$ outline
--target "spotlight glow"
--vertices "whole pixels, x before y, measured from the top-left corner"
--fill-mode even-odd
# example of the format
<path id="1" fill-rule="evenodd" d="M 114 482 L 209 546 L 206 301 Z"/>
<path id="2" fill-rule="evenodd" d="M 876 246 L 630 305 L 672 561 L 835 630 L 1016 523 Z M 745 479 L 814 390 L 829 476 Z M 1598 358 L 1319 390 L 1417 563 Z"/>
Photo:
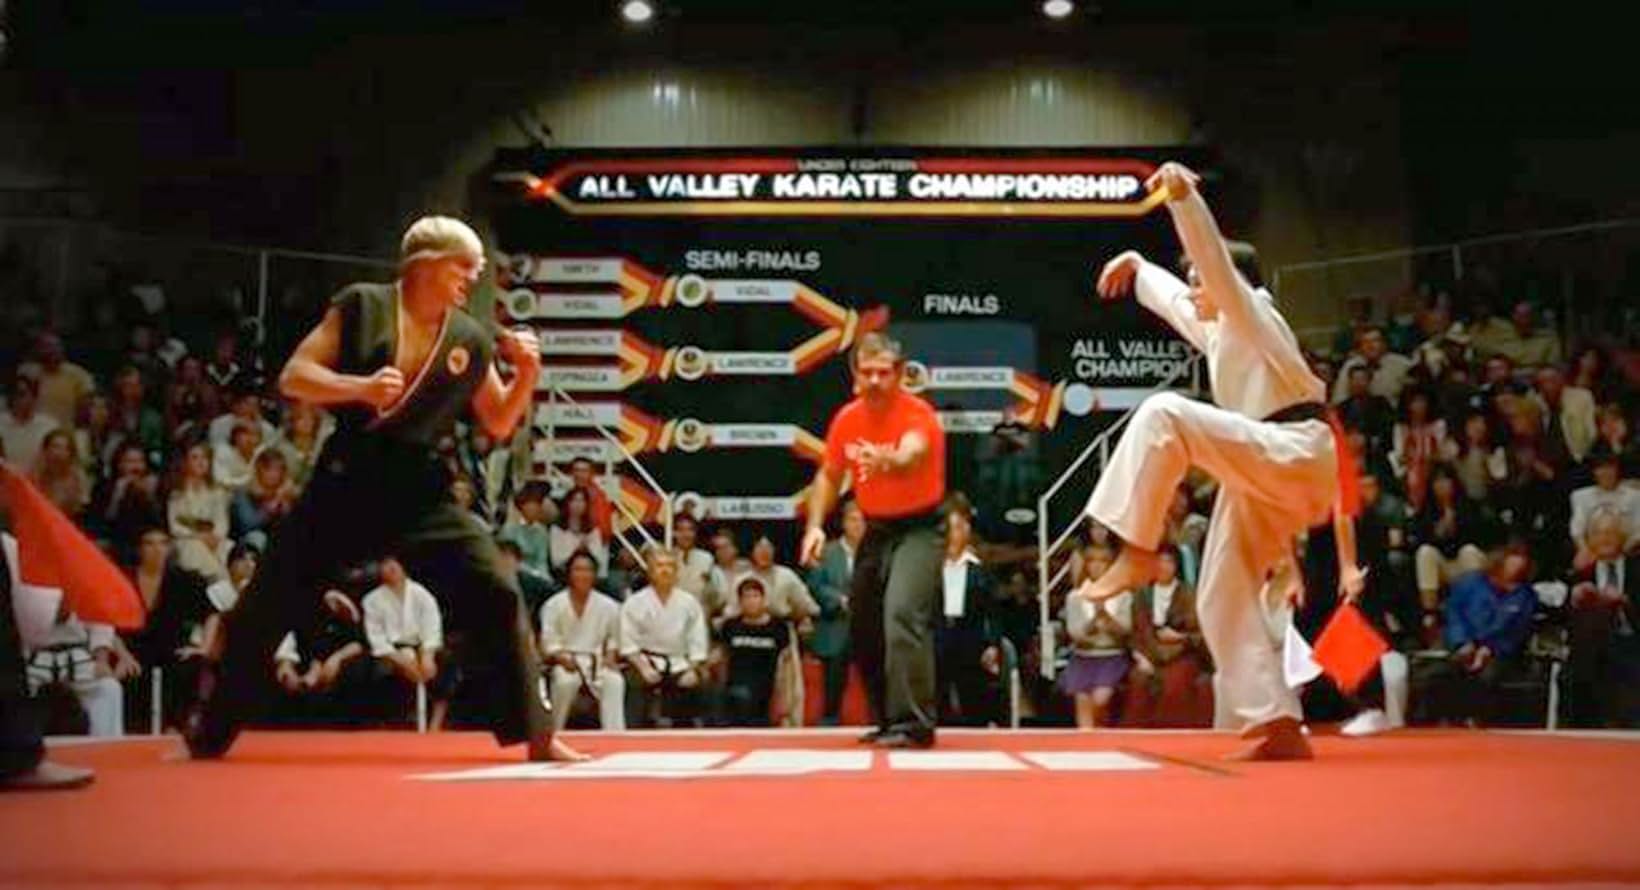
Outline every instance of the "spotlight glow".
<path id="1" fill-rule="evenodd" d="M 1067 17 L 1074 11 L 1075 7 L 1072 0 L 1045 0 L 1042 4 L 1042 12 L 1050 18 L 1059 19 Z"/>
<path id="2" fill-rule="evenodd" d="M 621 14 L 626 21 L 635 24 L 639 24 L 649 21 L 654 15 L 654 5 L 648 0 L 629 0 L 621 5 Z"/>

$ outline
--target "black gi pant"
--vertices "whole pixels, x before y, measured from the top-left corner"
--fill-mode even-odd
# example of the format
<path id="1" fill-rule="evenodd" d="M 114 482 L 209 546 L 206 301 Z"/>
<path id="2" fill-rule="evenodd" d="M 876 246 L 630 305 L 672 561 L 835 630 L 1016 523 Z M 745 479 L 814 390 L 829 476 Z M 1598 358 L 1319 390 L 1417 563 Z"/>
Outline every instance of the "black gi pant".
<path id="1" fill-rule="evenodd" d="M 338 434 L 327 446 L 300 501 L 278 527 L 256 576 L 225 619 L 226 643 L 217 693 L 207 700 L 208 720 L 225 716 L 237 724 L 254 718 L 274 697 L 272 653 L 287 630 L 310 635 L 324 619 L 321 595 L 346 568 L 388 554 L 397 555 L 411 575 L 436 593 L 469 644 L 465 673 L 483 693 L 493 732 L 500 744 L 514 744 L 550 733 L 540 657 L 516 582 L 500 575 L 497 547 L 477 519 L 448 500 L 448 474 L 425 448 L 399 443 L 385 437 Z"/>

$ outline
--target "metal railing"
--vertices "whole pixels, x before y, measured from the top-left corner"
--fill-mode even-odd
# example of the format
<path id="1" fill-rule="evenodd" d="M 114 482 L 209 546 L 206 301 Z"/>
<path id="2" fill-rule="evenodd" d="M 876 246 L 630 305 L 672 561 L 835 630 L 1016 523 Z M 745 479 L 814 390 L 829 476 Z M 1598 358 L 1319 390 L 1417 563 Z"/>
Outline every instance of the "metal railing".
<path id="1" fill-rule="evenodd" d="M 1054 589 L 1070 573 L 1069 559 L 1056 571 L 1051 570 L 1052 561 L 1057 552 L 1076 532 L 1083 522 L 1080 514 L 1072 518 L 1050 542 L 1051 512 L 1053 499 L 1097 452 L 1099 459 L 1097 466 L 1091 468 L 1096 476 L 1101 473 L 1109 458 L 1111 442 L 1124 428 L 1138 408 L 1136 403 L 1094 438 L 1039 497 L 1037 503 L 1038 545 L 1038 590 L 1040 658 L 1039 672 L 1047 679 L 1053 676 L 1056 641 L 1053 631 L 1050 605 Z M 1154 388 L 1152 393 L 1175 388 L 1188 376 L 1192 390 L 1200 392 L 1203 357 L 1198 353 L 1193 355 L 1187 364 Z"/>
<path id="2" fill-rule="evenodd" d="M 1462 282 L 1480 266 L 1495 264 L 1507 267 L 1523 263 L 1543 273 L 1560 272 L 1558 279 L 1546 285 L 1535 302 L 1556 312 L 1560 336 L 1568 342 L 1581 333 L 1571 328 L 1582 307 L 1585 311 L 1601 301 L 1601 293 L 1588 293 L 1587 282 L 1578 282 L 1572 272 L 1586 273 L 1603 256 L 1640 249 L 1640 245 L 1624 241 L 1640 234 L 1640 218 L 1628 217 L 1564 226 L 1476 236 L 1443 243 L 1376 251 L 1283 265 L 1273 270 L 1272 289 L 1284 299 L 1336 304 L 1347 298 L 1372 298 L 1375 315 L 1386 316 L 1388 297 L 1434 280 L 1448 285 Z M 1333 329 L 1299 331 L 1300 339 L 1311 344 L 1315 335 L 1324 338 Z M 1534 257 L 1538 249 L 1569 252 L 1566 256 Z M 1617 276 L 1624 275 L 1622 262 L 1611 264 Z M 1579 246 L 1590 249 L 1577 253 Z"/>

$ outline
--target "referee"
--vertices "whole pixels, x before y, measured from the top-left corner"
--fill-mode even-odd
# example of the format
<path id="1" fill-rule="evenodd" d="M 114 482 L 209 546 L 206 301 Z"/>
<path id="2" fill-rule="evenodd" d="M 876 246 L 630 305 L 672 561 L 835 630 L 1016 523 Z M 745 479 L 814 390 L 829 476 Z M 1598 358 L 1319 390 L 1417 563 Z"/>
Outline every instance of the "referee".
<path id="1" fill-rule="evenodd" d="M 857 554 L 850 590 L 852 646 L 878 726 L 863 739 L 883 747 L 932 747 L 937 716 L 932 628 L 941 590 L 943 548 L 937 511 L 945 495 L 945 440 L 936 412 L 928 402 L 900 388 L 905 357 L 899 343 L 875 332 L 864 335 L 851 355 L 856 397 L 838 410 L 828 429 L 824 459 L 811 488 L 802 554 L 804 565 L 814 565 L 825 543 L 824 520 L 834 506 L 844 471 L 852 473 L 856 499 L 869 524 Z"/>

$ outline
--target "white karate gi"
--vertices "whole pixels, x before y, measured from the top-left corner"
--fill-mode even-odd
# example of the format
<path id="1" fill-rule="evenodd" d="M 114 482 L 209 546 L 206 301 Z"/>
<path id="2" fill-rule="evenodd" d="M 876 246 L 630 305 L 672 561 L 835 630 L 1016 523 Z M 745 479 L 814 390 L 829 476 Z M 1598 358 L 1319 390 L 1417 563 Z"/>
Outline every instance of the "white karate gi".
<path id="1" fill-rule="evenodd" d="M 1239 278 L 1233 293 L 1213 295 L 1220 311 L 1216 321 L 1199 321 L 1185 283 L 1159 267 L 1145 262 L 1135 281 L 1138 300 L 1206 355 L 1216 407 L 1167 392 L 1150 397 L 1138 408 L 1087 504 L 1086 513 L 1134 545 L 1154 550 L 1162 543 L 1171 496 L 1192 465 L 1215 477 L 1221 488 L 1204 546 L 1197 589 L 1200 626 L 1217 667 L 1218 727 L 1241 729 L 1285 717 L 1301 719 L 1299 700 L 1283 681 L 1279 637 L 1272 639 L 1265 622 L 1266 574 L 1291 554 L 1295 535 L 1328 518 L 1337 492 L 1335 439 L 1324 420 L 1272 424 L 1261 419 L 1293 405 L 1324 400 L 1324 384 L 1311 372 L 1293 333 L 1267 291 L 1253 289 Z"/>
<path id="2" fill-rule="evenodd" d="M 569 591 L 557 593 L 547 600 L 540 612 L 542 654 L 550 663 L 557 654 L 566 652 L 576 659 L 581 668 L 579 672 L 554 663 L 550 680 L 554 730 L 563 729 L 576 698 L 583 687 L 583 675 L 597 685 L 601 729 L 612 731 L 625 730 L 624 710 L 625 680 L 620 664 L 611 662 L 606 656 L 619 650 L 620 605 L 604 594 L 595 590 L 590 592 L 583 612 L 577 616 Z"/>

